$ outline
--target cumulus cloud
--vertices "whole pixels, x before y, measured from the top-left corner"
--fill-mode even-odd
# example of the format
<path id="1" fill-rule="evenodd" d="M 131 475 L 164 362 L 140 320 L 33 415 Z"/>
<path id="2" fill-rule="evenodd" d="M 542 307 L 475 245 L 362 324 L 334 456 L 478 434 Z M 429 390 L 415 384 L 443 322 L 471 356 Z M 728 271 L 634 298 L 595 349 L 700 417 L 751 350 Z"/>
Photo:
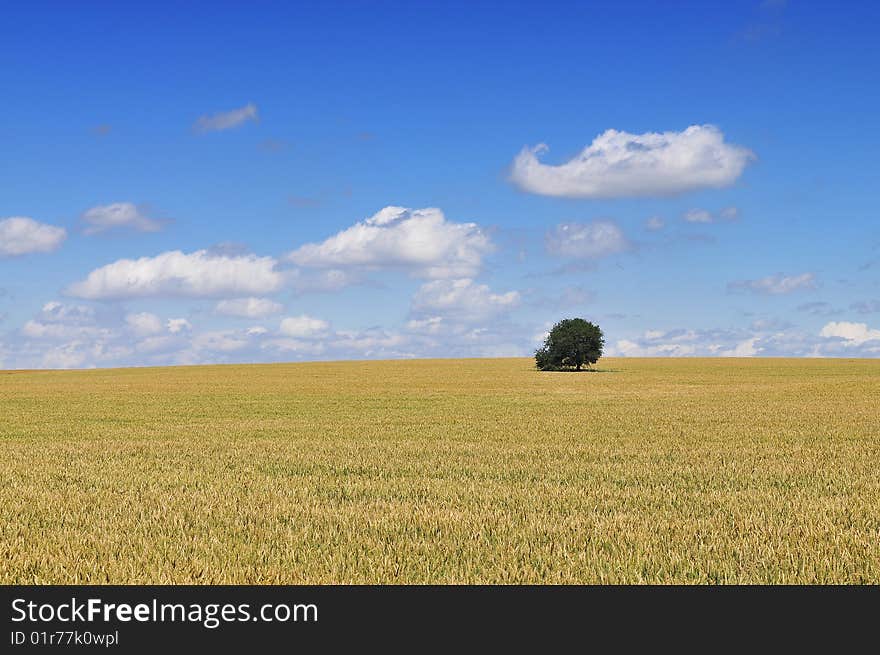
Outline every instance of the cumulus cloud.
<path id="1" fill-rule="evenodd" d="M 277 314 L 283 310 L 283 306 L 279 303 L 266 298 L 250 297 L 246 298 L 241 298 L 222 300 L 218 302 L 215 308 L 216 313 L 228 316 L 247 318 L 260 318 Z"/>
<path id="2" fill-rule="evenodd" d="M 84 305 L 64 303 L 57 301 L 49 301 L 43 305 L 39 318 L 44 321 L 53 322 L 60 322 L 72 324 L 81 324 L 93 322 L 95 315 L 94 308 Z"/>
<path id="3" fill-rule="evenodd" d="M 406 329 L 415 332 L 427 334 L 440 334 L 443 330 L 445 326 L 443 317 L 437 316 L 433 316 L 423 319 L 410 319 L 405 325 Z"/>
<path id="4" fill-rule="evenodd" d="M 148 312 L 142 312 L 140 313 L 130 313 L 125 316 L 125 322 L 134 335 L 138 337 L 144 337 L 154 335 L 163 331 L 163 326 L 161 321 L 158 316 Z"/>
<path id="5" fill-rule="evenodd" d="M 34 253 L 45 253 L 54 251 L 59 247 L 66 237 L 66 229 L 39 222 L 31 218 L 16 216 L 0 220 L 0 257 L 6 256 L 10 257 Z"/>
<path id="6" fill-rule="evenodd" d="M 41 340 L 86 340 L 105 339 L 112 331 L 101 327 L 97 324 L 94 310 L 87 306 L 51 301 L 44 304 L 40 312 L 32 319 L 25 322 L 20 330 L 21 335 L 28 339 Z"/>
<path id="7" fill-rule="evenodd" d="M 404 349 L 411 344 L 411 337 L 379 328 L 372 328 L 364 331 L 341 331 L 326 334 L 324 341 L 310 338 L 273 338 L 265 340 L 261 346 L 264 351 L 275 352 L 286 358 L 292 357 L 298 359 L 317 357 L 329 358 L 399 358 L 416 356 L 411 352 Z"/>
<path id="8" fill-rule="evenodd" d="M 192 326 L 188 320 L 183 318 L 175 318 L 173 319 L 168 319 L 166 326 L 168 331 L 173 334 L 177 334 L 182 332 L 191 330 Z"/>
<path id="9" fill-rule="evenodd" d="M 545 235 L 545 243 L 547 251 L 552 254 L 566 257 L 584 259 L 595 259 L 624 251 L 630 248 L 630 244 L 621 230 L 614 222 L 603 220 L 586 224 L 578 223 L 569 223 L 559 224 Z"/>
<path id="10" fill-rule="evenodd" d="M 70 343 L 47 350 L 43 356 L 41 362 L 41 367 L 49 369 L 64 369 L 80 367 L 86 362 L 87 357 L 87 353 L 81 349 L 77 343 Z"/>
<path id="11" fill-rule="evenodd" d="M 224 112 L 220 112 L 210 115 L 204 115 L 198 118 L 194 125 L 194 130 L 199 133 L 205 133 L 213 131 L 222 131 L 237 127 L 248 121 L 258 121 L 258 110 L 256 104 L 249 103 L 243 107 Z"/>
<path id="12" fill-rule="evenodd" d="M 305 245 L 287 255 L 290 261 L 305 267 L 344 269 L 350 267 L 358 267 L 366 269 L 395 268 L 407 269 L 417 276 L 431 278 L 447 278 L 470 277 L 476 274 L 481 267 L 483 257 L 492 251 L 493 247 L 487 235 L 475 223 L 458 223 L 447 221 L 442 211 L 434 208 L 416 209 L 390 206 L 383 209 L 370 218 L 357 223 L 320 243 Z"/>
<path id="13" fill-rule="evenodd" d="M 839 338 L 844 340 L 847 346 L 857 346 L 870 341 L 880 340 L 880 329 L 870 329 L 866 323 L 858 323 L 842 321 L 840 322 L 830 322 L 825 325 L 820 332 L 820 336 L 827 338 Z"/>
<path id="14" fill-rule="evenodd" d="M 493 293 L 487 285 L 475 283 L 472 279 L 436 280 L 423 284 L 413 297 L 412 306 L 412 313 L 417 316 L 426 316 L 429 323 L 439 317 L 466 322 L 476 322 L 487 319 L 515 308 L 520 304 L 520 294 L 516 291 L 501 293 Z M 416 324 L 412 323 L 408 326 L 412 329 Z"/>
<path id="15" fill-rule="evenodd" d="M 161 229 L 161 222 L 151 218 L 141 209 L 129 202 L 120 202 L 107 205 L 94 206 L 82 213 L 81 220 L 88 226 L 84 229 L 86 234 L 95 234 L 115 229 L 127 228 L 143 232 L 154 232 Z"/>
<path id="16" fill-rule="evenodd" d="M 746 148 L 726 143 L 722 132 L 713 125 L 693 125 L 680 132 L 647 133 L 638 135 L 611 129 L 601 134 L 575 158 L 561 165 L 549 165 L 541 162 L 538 157 L 548 149 L 544 144 L 522 150 L 513 162 L 510 179 L 523 190 L 542 195 L 581 198 L 603 198 L 670 195 L 703 188 L 719 188 L 731 185 L 755 156 Z"/>
<path id="17" fill-rule="evenodd" d="M 754 280 L 744 280 L 732 282 L 727 287 L 732 290 L 744 290 L 759 294 L 782 295 L 801 290 L 816 289 L 816 281 L 813 273 L 806 272 L 798 275 L 787 276 L 778 274 Z"/>
<path id="18" fill-rule="evenodd" d="M 733 349 L 721 351 L 721 356 L 738 357 L 752 357 L 759 354 L 763 349 L 755 344 L 759 341 L 759 337 L 752 337 L 739 342 Z"/>
<path id="19" fill-rule="evenodd" d="M 631 336 L 608 344 L 606 355 L 613 356 L 664 357 L 670 356 L 731 357 L 770 356 L 775 357 L 820 357 L 824 356 L 863 357 L 877 357 L 880 353 L 880 331 L 859 323 L 834 322 L 826 324 L 819 334 L 803 332 L 788 325 L 771 324 L 752 326 L 752 329 L 727 328 L 721 329 L 704 329 L 650 330 L 638 336 Z"/>
<path id="20" fill-rule="evenodd" d="M 156 256 L 137 259 L 122 259 L 92 271 L 85 279 L 70 286 L 67 293 L 75 297 L 104 300 L 154 296 L 218 297 L 271 293 L 278 290 L 283 282 L 283 276 L 275 270 L 276 262 L 273 258 L 252 255 L 230 256 L 213 256 L 203 249 L 189 254 L 178 251 L 169 251 Z"/>
<path id="21" fill-rule="evenodd" d="M 631 340 L 624 339 L 616 341 L 616 346 L 610 354 L 614 356 L 633 357 L 673 357 L 692 356 L 697 353 L 696 346 L 689 344 L 643 344 Z"/>
<path id="22" fill-rule="evenodd" d="M 361 331 L 340 331 L 335 334 L 336 347 L 343 352 L 357 353 L 363 357 L 414 357 L 412 353 L 400 349 L 410 345 L 406 337 L 396 332 L 379 328 L 372 328 Z"/>
<path id="23" fill-rule="evenodd" d="M 319 337 L 327 333 L 330 327 L 329 323 L 321 319 L 315 318 L 304 314 L 299 316 L 285 318 L 280 322 L 279 333 L 285 336 L 301 339 L 305 339 Z"/>
<path id="24" fill-rule="evenodd" d="M 678 329 L 674 330 L 648 330 L 640 336 L 627 339 L 620 339 L 608 348 L 608 354 L 614 356 L 637 357 L 687 357 L 691 356 L 738 357 L 750 357 L 763 354 L 765 349 L 761 339 L 766 338 L 766 333 L 751 333 L 745 330 L 729 329 L 712 329 L 708 330 L 690 329 Z"/>

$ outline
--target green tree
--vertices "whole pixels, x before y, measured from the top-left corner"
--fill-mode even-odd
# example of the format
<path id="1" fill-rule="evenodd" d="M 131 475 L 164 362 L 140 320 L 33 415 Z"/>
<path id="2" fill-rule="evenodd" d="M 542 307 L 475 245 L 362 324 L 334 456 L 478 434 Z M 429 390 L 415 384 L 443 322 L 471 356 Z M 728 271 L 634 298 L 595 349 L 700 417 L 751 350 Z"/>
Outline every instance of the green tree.
<path id="1" fill-rule="evenodd" d="M 588 366 L 595 363 L 602 355 L 604 344 L 604 337 L 602 331 L 597 325 L 580 318 L 562 320 L 555 324 L 545 340 L 543 347 L 536 351 L 535 356 L 537 368 L 546 371 L 573 369 L 580 371 L 584 363 Z"/>

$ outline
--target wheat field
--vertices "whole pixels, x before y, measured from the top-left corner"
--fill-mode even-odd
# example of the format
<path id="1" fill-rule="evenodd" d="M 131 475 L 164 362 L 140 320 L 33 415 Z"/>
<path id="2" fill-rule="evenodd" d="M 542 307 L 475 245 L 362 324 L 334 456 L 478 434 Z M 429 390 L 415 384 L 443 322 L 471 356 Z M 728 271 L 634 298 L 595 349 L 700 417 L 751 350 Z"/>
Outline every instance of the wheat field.
<path id="1" fill-rule="evenodd" d="M 74 371 L 0 371 L 0 583 L 880 583 L 880 361 L 749 359 L 603 359 L 593 373 L 538 373 L 529 359 L 349 362 Z"/>

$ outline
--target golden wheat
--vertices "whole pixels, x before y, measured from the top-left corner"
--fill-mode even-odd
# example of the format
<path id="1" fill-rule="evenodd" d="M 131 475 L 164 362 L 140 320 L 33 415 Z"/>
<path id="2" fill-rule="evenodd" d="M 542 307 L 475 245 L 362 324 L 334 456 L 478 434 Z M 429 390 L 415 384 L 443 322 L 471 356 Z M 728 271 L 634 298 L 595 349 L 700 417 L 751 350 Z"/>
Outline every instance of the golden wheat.
<path id="1" fill-rule="evenodd" d="M 527 359 L 323 363 L 48 372 L 0 372 L 0 583 L 880 583 L 880 360 L 607 359 L 596 373 L 538 373 Z"/>

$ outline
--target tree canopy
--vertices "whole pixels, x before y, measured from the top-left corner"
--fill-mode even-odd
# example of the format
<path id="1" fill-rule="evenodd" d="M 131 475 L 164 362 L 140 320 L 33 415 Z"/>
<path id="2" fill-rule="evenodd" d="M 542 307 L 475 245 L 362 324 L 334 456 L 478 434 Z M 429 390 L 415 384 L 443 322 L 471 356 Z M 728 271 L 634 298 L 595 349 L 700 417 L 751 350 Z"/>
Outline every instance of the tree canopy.
<path id="1" fill-rule="evenodd" d="M 537 368 L 544 371 L 575 370 L 580 371 L 584 364 L 589 366 L 595 363 L 602 355 L 604 344 L 604 335 L 598 326 L 581 318 L 562 319 L 553 326 L 545 340 L 543 347 L 536 351 L 535 356 Z"/>

